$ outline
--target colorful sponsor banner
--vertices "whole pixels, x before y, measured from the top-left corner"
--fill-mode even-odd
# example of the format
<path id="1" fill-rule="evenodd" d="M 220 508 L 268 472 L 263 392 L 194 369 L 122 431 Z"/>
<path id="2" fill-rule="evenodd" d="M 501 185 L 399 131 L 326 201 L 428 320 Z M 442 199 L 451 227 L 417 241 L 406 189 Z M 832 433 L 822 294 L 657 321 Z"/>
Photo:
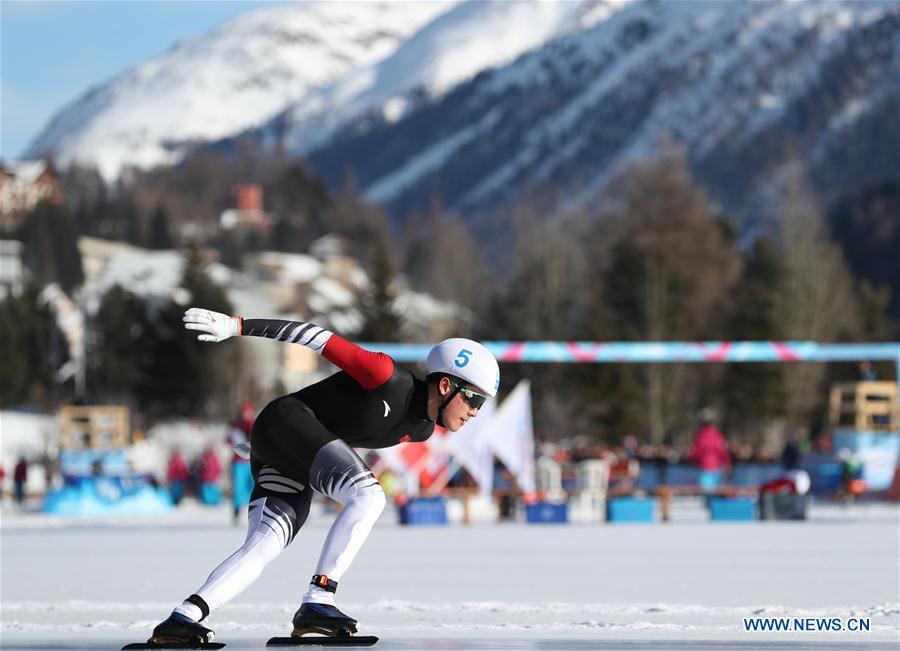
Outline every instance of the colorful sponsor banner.
<path id="1" fill-rule="evenodd" d="M 892 360 L 900 363 L 900 342 L 873 344 L 824 344 L 808 341 L 787 341 L 638 342 L 534 341 L 520 342 L 498 341 L 483 341 L 484 345 L 502 362 L 620 363 L 663 363 L 686 362 L 712 363 L 733 362 L 762 362 Z M 363 348 L 384 352 L 400 362 L 424 362 L 433 344 L 362 343 Z"/>

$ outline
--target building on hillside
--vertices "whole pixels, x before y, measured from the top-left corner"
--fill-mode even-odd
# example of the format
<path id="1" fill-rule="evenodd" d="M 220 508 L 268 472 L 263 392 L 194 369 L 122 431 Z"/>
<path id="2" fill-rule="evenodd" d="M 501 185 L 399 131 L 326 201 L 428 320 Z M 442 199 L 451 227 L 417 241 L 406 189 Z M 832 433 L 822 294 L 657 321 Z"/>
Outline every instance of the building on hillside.
<path id="1" fill-rule="evenodd" d="M 63 198 L 57 174 L 47 160 L 0 163 L 0 232 L 9 232 L 18 226 L 22 218 L 42 200 L 48 200 L 62 204 Z"/>
<path id="2" fill-rule="evenodd" d="M 272 217 L 263 210 L 263 190 L 259 184 L 237 184 L 232 189 L 232 195 L 234 202 L 234 207 L 226 210 L 220 214 L 220 226 L 227 230 L 248 231 L 268 231 L 272 224 Z"/>
<path id="3" fill-rule="evenodd" d="M 22 259 L 23 243 L 16 240 L 0 240 L 0 300 L 4 299 L 11 294 L 16 294 L 21 290 L 24 279 L 24 269 Z"/>

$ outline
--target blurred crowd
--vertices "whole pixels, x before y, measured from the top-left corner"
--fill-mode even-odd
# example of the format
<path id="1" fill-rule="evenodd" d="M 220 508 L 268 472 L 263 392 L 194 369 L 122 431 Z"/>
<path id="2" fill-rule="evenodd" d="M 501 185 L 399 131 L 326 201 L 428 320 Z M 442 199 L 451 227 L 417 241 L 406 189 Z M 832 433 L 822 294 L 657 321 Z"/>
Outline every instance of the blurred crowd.
<path id="1" fill-rule="evenodd" d="M 636 488 L 635 481 L 640 473 L 650 471 L 665 484 L 669 467 L 681 466 L 696 469 L 699 487 L 707 492 L 729 482 L 735 464 L 775 464 L 788 472 L 800 469 L 802 460 L 811 453 L 834 457 L 843 466 L 843 475 L 838 497 L 859 493 L 860 462 L 853 454 L 843 451 L 833 456 L 828 437 L 820 438 L 813 445 L 805 432 L 790 436 L 778 454 L 753 448 L 749 444 L 727 439 L 716 425 L 714 411 L 706 409 L 699 413 L 699 425 L 690 444 L 677 446 L 670 442 L 656 445 L 641 443 L 633 436 L 627 436 L 617 445 L 578 436 L 553 442 L 537 442 L 536 461 L 551 460 L 560 466 L 570 479 L 575 467 L 585 461 L 602 460 L 609 466 L 609 487 L 625 490 Z M 174 447 L 169 450 L 164 476 L 138 475 L 150 485 L 167 491 L 176 507 L 189 497 L 204 505 L 220 505 L 227 494 L 230 498 L 234 523 L 238 522 L 241 514 L 249 503 L 253 485 L 249 460 L 250 434 L 256 414 L 254 405 L 246 400 L 227 427 L 225 437 L 218 443 L 208 445 L 199 453 L 187 459 L 180 448 Z M 12 497 L 20 505 L 26 500 L 30 468 L 37 466 L 45 475 L 45 491 L 63 484 L 58 463 L 46 458 L 34 463 L 20 455 L 11 471 Z M 408 491 L 404 479 L 379 462 L 379 455 L 374 450 L 367 458 L 389 496 L 402 496 Z M 494 488 L 500 492 L 515 491 L 515 479 L 498 460 L 494 472 Z M 463 467 L 455 466 L 447 484 L 451 488 L 474 488 L 476 483 Z M 0 485 L 9 485 L 6 469 L 0 463 Z M 102 464 L 95 462 L 92 475 L 103 474 Z M 419 485 L 423 489 L 429 488 L 427 481 Z"/>

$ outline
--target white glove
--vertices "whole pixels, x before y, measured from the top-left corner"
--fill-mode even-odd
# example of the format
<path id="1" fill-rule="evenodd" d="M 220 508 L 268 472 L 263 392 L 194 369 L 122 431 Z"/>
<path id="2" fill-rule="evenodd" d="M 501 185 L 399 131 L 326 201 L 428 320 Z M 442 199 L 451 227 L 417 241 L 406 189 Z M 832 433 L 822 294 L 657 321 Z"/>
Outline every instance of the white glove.
<path id="1" fill-rule="evenodd" d="M 215 342 L 220 342 L 231 337 L 240 335 L 240 318 L 200 308 L 190 308 L 185 313 L 183 319 L 186 329 L 201 331 L 205 333 L 198 336 L 198 341 Z"/>

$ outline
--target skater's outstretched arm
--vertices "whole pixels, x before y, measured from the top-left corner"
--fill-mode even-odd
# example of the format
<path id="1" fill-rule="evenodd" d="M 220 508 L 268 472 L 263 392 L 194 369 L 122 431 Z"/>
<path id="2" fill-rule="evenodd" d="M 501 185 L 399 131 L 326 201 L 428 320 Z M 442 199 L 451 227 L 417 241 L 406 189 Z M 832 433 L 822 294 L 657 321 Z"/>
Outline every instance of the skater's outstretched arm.
<path id="1" fill-rule="evenodd" d="M 319 326 L 307 322 L 273 319 L 248 319 L 238 316 L 231 316 L 200 308 L 189 308 L 183 318 L 186 329 L 200 331 L 199 341 L 220 342 L 233 336 L 259 336 L 304 345 L 314 350 L 350 375 L 365 389 L 372 389 L 381 385 L 391 377 L 394 369 L 393 360 L 385 354 L 368 351 Z"/>

